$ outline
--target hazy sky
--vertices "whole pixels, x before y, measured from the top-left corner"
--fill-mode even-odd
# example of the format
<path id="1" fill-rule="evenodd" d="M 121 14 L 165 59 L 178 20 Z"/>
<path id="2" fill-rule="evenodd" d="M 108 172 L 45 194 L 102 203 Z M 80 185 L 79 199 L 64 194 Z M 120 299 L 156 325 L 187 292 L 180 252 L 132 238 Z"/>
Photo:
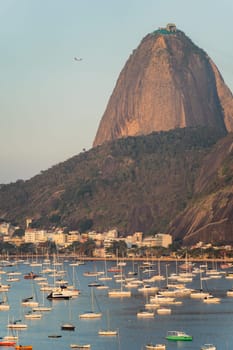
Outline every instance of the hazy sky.
<path id="1" fill-rule="evenodd" d="M 81 152 L 83 148 L 90 150 L 100 121 L 119 74 L 132 51 L 137 47 L 144 36 L 169 22 L 173 22 L 192 39 L 194 43 L 205 50 L 217 65 L 227 85 L 233 90 L 233 0 L 214 1 L 210 0 L 35 0 L 0 0 L 0 67 L 1 71 L 0 88 L 0 183 L 7 183 L 21 179 L 28 179 L 44 170 Z M 74 56 L 81 56 L 83 60 L 79 62 L 74 60 Z"/>

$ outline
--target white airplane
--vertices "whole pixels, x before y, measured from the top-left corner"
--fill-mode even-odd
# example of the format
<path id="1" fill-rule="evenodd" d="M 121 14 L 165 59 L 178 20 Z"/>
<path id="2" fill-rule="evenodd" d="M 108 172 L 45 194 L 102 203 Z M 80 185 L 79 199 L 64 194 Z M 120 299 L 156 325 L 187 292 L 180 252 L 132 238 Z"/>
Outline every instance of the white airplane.
<path id="1" fill-rule="evenodd" d="M 81 61 L 83 59 L 79 57 L 74 57 L 74 60 L 77 61 Z"/>

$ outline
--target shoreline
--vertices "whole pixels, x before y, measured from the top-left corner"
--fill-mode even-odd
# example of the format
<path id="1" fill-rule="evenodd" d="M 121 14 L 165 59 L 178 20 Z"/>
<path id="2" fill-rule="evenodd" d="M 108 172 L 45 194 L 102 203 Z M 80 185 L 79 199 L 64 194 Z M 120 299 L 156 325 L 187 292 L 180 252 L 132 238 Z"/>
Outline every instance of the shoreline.
<path id="1" fill-rule="evenodd" d="M 158 257 L 127 257 L 123 258 L 111 257 L 81 257 L 74 254 L 70 255 L 66 255 L 58 254 L 56 256 L 56 260 L 62 259 L 63 260 L 89 261 L 113 261 L 120 262 L 127 261 L 138 262 L 142 261 L 147 262 L 176 262 L 214 262 L 229 263 L 233 263 L 233 258 L 206 258 L 200 257 L 196 258 L 190 257 L 186 258 L 164 257 L 156 258 Z M 16 256 L 14 255 L 0 258 L 0 267 L 2 262 L 9 262 L 17 260 L 32 260 L 36 258 L 33 254 L 30 256 L 27 255 L 23 256 Z M 48 258 L 52 260 L 54 259 L 54 255 L 37 255 L 37 259 L 43 259 Z"/>

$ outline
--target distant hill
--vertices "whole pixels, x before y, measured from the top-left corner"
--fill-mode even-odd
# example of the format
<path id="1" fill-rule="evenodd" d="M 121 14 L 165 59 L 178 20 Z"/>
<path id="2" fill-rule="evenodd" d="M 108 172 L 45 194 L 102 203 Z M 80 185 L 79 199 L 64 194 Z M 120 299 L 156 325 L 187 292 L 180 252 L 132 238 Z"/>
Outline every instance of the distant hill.
<path id="1" fill-rule="evenodd" d="M 205 51 L 196 46 L 183 32 L 171 24 L 165 28 L 159 29 L 145 36 L 139 45 L 130 56 L 120 74 L 101 121 L 93 145 L 97 146 L 107 141 L 129 136 L 142 135 L 147 135 L 155 131 L 165 131 L 177 128 L 200 126 L 215 127 L 227 130 L 229 132 L 233 131 L 233 96 L 223 79 L 216 66 Z"/>
<path id="2" fill-rule="evenodd" d="M 20 181 L 7 185 L 3 185 L 0 191 L 0 217 L 8 219 L 13 222 L 24 224 L 26 219 L 31 216 L 34 220 L 34 225 L 38 227 L 46 227 L 61 226 L 82 231 L 93 229 L 101 232 L 113 228 L 118 228 L 121 233 L 132 233 L 136 231 L 141 231 L 145 233 L 168 232 L 169 227 L 176 237 L 181 237 L 170 223 L 196 198 L 204 193 L 202 187 L 205 180 L 202 176 L 204 161 L 216 143 L 223 135 L 218 129 L 198 128 L 185 128 L 165 132 L 153 133 L 147 136 L 130 137 L 113 141 L 76 156 L 47 170 L 27 181 Z M 209 187 L 214 177 L 211 173 L 211 178 L 208 182 Z M 207 168 L 210 173 L 211 161 Z M 216 172 L 215 166 L 212 174 Z"/>

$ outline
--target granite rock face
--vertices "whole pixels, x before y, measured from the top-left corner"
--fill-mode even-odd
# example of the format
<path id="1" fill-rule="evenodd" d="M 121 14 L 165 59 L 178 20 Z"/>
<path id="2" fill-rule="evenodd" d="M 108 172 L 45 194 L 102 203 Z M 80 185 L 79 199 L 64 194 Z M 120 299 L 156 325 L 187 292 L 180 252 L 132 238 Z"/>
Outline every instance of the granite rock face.
<path id="1" fill-rule="evenodd" d="M 146 135 L 156 131 L 165 131 L 178 128 L 203 125 L 225 129 L 229 132 L 233 131 L 233 97 L 231 92 L 224 82 L 216 66 L 205 52 L 199 48 L 180 30 L 170 31 L 163 28 L 147 35 L 133 52 L 129 58 L 120 74 L 101 121 L 93 145 L 94 147 L 109 141 L 127 136 Z"/>

